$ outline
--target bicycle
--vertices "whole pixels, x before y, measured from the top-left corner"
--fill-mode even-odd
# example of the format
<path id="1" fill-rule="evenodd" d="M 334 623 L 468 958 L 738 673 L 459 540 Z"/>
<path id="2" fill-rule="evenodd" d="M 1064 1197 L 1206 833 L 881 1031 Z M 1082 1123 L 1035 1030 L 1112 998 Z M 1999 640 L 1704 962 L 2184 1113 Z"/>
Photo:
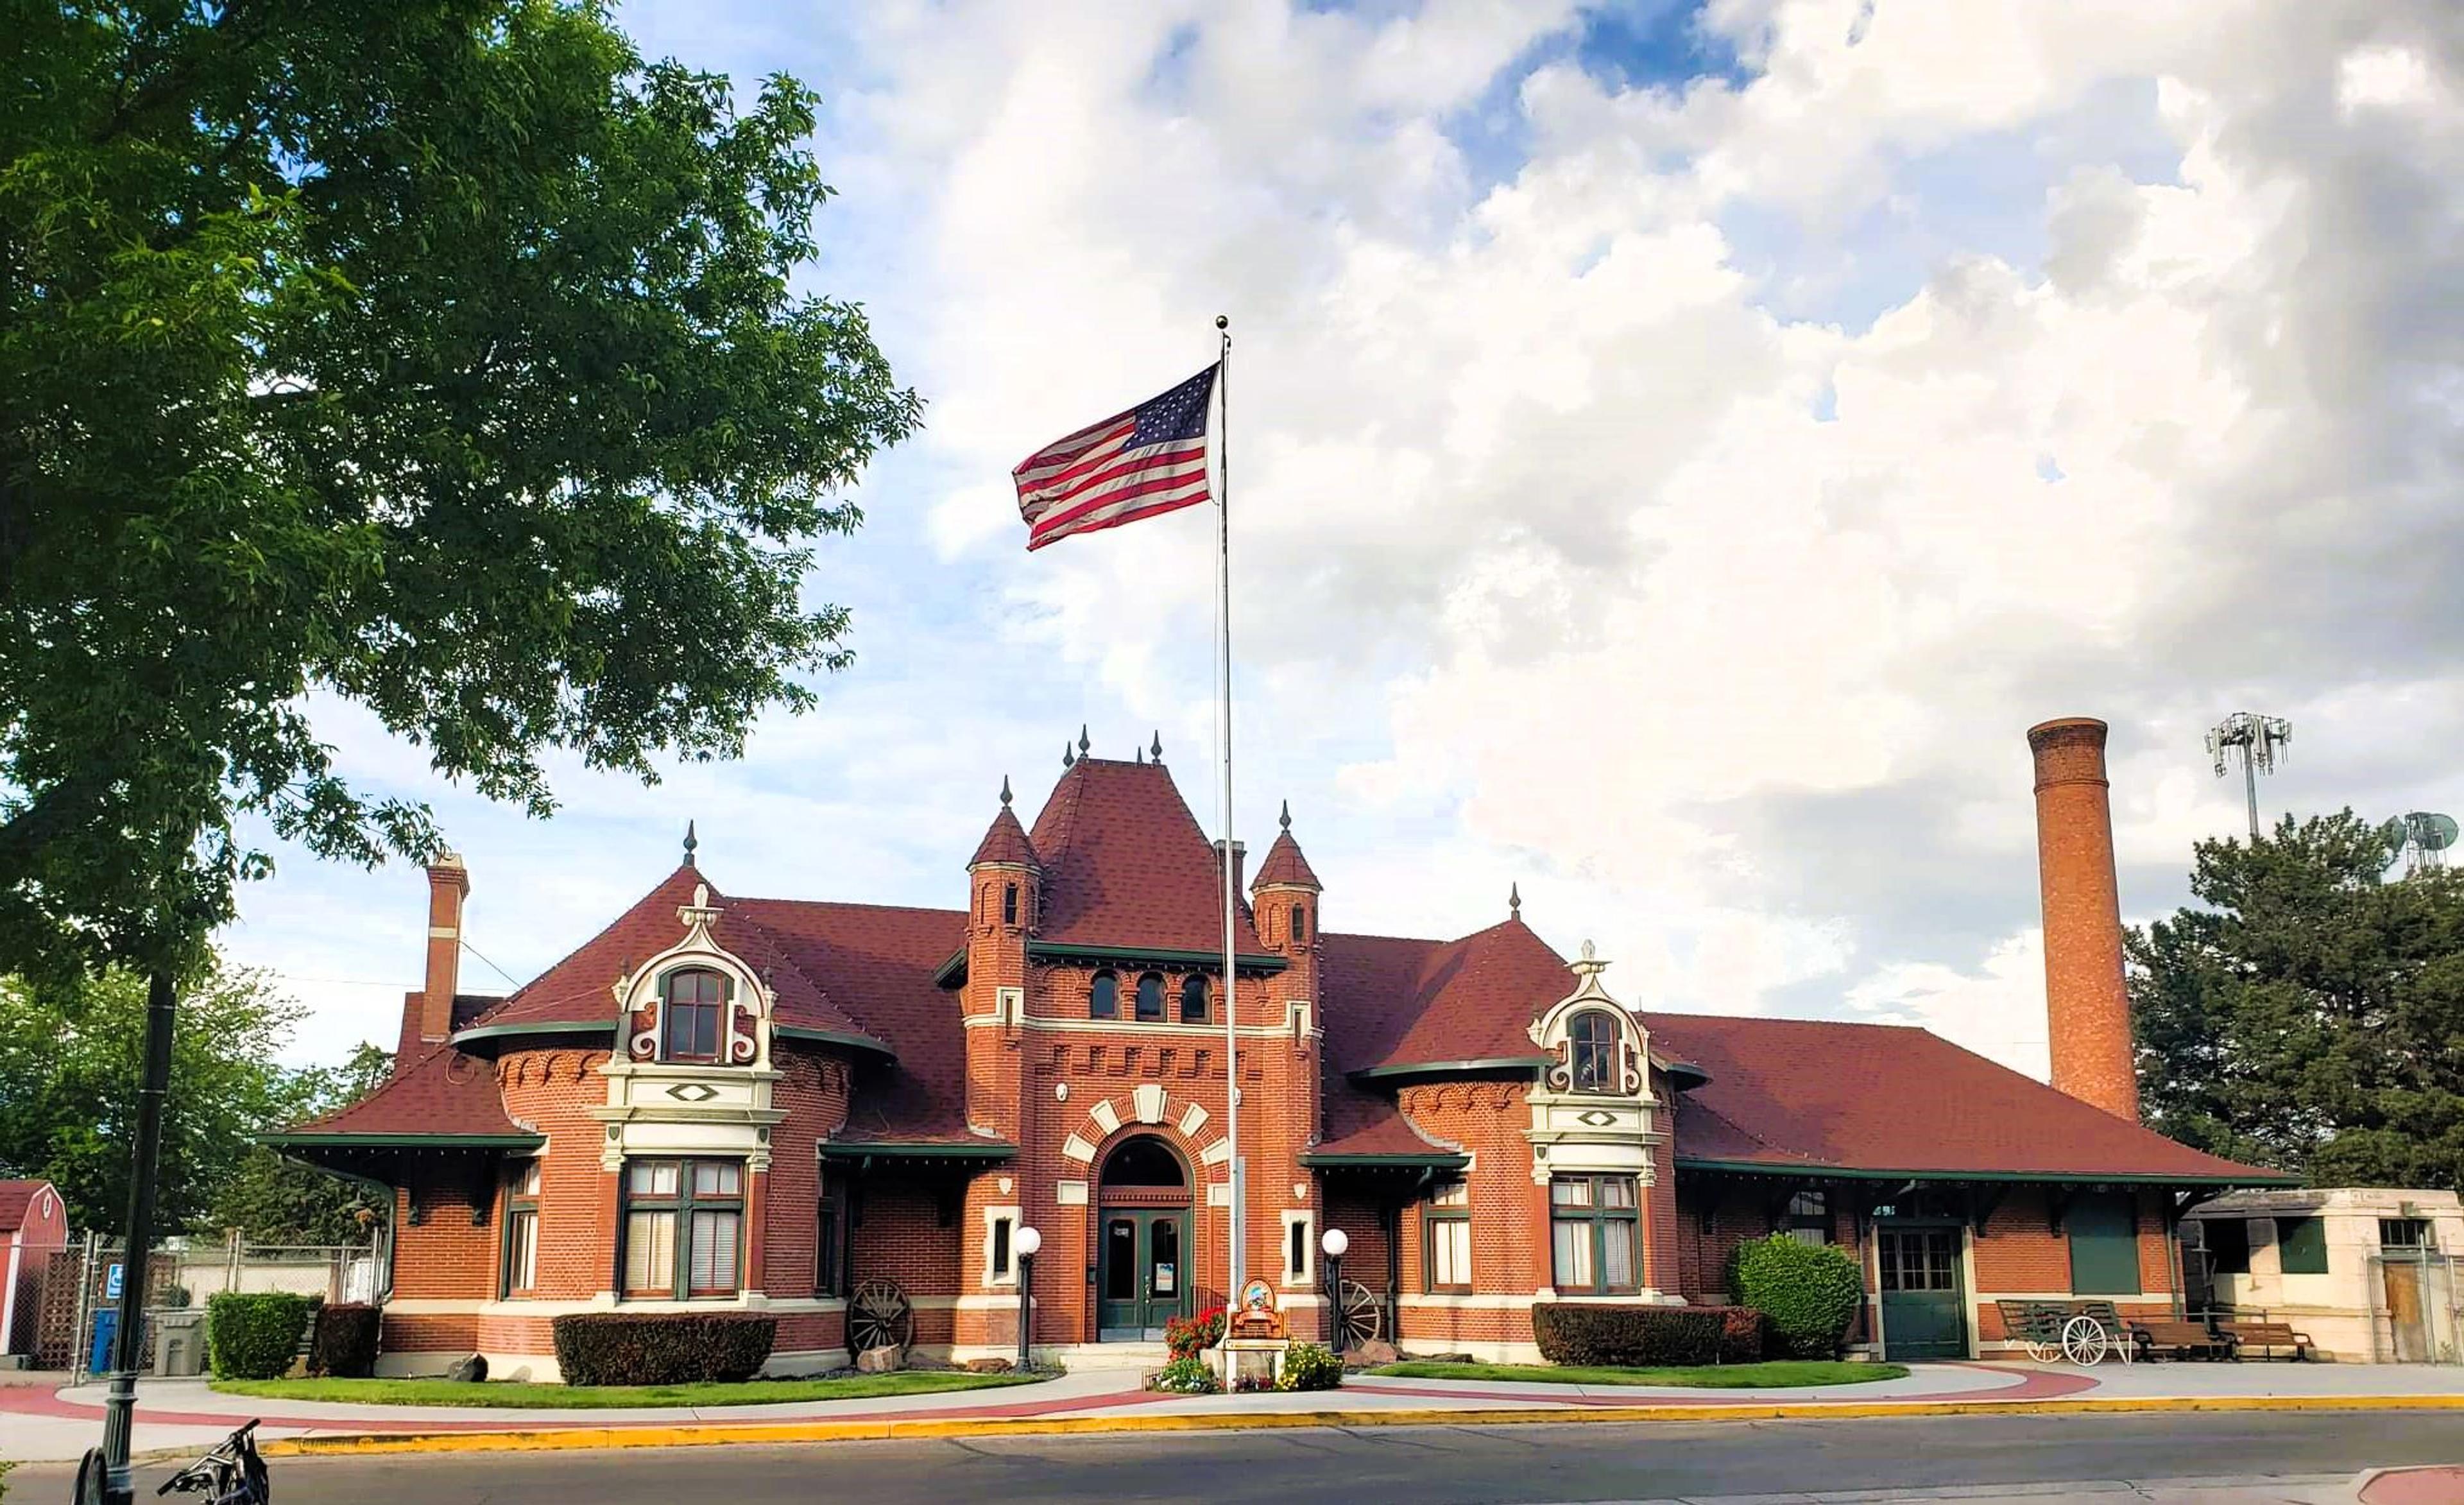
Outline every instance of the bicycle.
<path id="1" fill-rule="evenodd" d="M 208 1453 L 177 1473 L 157 1489 L 157 1496 L 177 1493 L 204 1494 L 207 1505 L 270 1505 L 270 1472 L 255 1447 L 253 1434 L 260 1422 L 253 1419 L 233 1431 Z"/>

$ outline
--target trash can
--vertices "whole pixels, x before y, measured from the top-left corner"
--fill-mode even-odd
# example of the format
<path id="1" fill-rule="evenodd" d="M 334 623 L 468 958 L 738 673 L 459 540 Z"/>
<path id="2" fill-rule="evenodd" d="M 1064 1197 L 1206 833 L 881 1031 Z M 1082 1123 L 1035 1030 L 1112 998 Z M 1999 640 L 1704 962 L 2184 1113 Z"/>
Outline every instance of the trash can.
<path id="1" fill-rule="evenodd" d="M 202 1372 L 205 1355 L 204 1312 L 192 1309 L 163 1310 L 154 1314 L 155 1339 L 154 1374 L 159 1377 L 195 1377 Z"/>
<path id="2" fill-rule="evenodd" d="M 94 1313 L 94 1328 L 88 1369 L 99 1374 L 110 1372 L 119 1314 L 117 1308 L 101 1308 Z"/>

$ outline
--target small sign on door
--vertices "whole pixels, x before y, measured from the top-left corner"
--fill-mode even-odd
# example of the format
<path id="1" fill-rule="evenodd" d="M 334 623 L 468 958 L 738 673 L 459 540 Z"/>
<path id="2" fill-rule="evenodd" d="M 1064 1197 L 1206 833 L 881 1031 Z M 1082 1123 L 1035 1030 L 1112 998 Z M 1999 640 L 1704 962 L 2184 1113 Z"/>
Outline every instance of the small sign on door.
<path id="1" fill-rule="evenodd" d="M 1155 1266 L 1155 1291 L 1157 1295 L 1171 1295 L 1177 1294 L 1177 1265 L 1169 1263 L 1159 1263 Z"/>

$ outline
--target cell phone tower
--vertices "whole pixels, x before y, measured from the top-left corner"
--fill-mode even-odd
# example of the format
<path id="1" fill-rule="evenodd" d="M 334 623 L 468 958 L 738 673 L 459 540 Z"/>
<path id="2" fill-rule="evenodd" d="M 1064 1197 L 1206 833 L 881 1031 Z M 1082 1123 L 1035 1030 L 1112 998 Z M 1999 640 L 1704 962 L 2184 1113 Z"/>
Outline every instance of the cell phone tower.
<path id="1" fill-rule="evenodd" d="M 2293 733 L 2288 719 L 2238 711 L 2209 732 L 2206 744 L 2212 758 L 2216 777 L 2226 777 L 2233 763 L 2238 762 L 2244 776 L 2250 834 L 2254 846 L 2262 838 L 2255 782 L 2259 774 L 2274 772 Z"/>

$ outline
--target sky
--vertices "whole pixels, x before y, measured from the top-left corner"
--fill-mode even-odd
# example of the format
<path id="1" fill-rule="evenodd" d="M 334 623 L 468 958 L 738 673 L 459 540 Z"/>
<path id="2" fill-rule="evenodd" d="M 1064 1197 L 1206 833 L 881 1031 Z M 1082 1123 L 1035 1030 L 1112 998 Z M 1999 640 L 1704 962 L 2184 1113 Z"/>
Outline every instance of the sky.
<path id="1" fill-rule="evenodd" d="M 865 476 L 861 533 L 823 544 L 810 597 L 852 606 L 854 659 L 809 716 L 765 720 L 739 764 L 677 767 L 653 787 L 555 762 L 559 815 L 539 823 L 444 782 L 349 706 L 316 707 L 341 768 L 369 788 L 427 798 L 472 871 L 465 990 L 507 989 L 575 947 L 674 867 L 688 819 L 722 892 L 953 906 L 1004 776 L 1031 817 L 1084 724 L 1099 757 L 1159 740 L 1186 799 L 1213 830 L 1212 515 L 1197 509 L 1025 555 L 1007 471 L 1030 450 L 1196 372 L 1229 316 L 1237 835 L 1262 850 L 1286 801 L 1335 929 L 1450 937 L 1522 915 L 1564 953 L 1595 940 L 1615 995 L 1640 1008 L 1909 1022 L 2041 1075 L 2044 999 L 2026 727 L 2057 715 L 2108 719 L 2124 917 L 2145 921 L 2184 903 L 2192 843 L 2242 829 L 2240 780 L 2214 777 L 2203 733 L 2238 709 L 2290 719 L 2290 758 L 2261 787 L 2266 812 L 2464 810 L 2459 496 L 2464 422 L 2464 12 L 2437 0 L 1636 0 L 1620 4 L 1155 0 L 1034 5 L 640 0 L 616 11 L 644 50 L 753 82 L 784 70 L 825 96 L 815 150 L 832 185 L 808 289 L 861 301 L 927 425 Z M 310 1006 L 298 1059 L 388 1039 L 422 967 L 426 883 L 414 869 L 338 869 L 288 850 L 223 943 Z"/>

